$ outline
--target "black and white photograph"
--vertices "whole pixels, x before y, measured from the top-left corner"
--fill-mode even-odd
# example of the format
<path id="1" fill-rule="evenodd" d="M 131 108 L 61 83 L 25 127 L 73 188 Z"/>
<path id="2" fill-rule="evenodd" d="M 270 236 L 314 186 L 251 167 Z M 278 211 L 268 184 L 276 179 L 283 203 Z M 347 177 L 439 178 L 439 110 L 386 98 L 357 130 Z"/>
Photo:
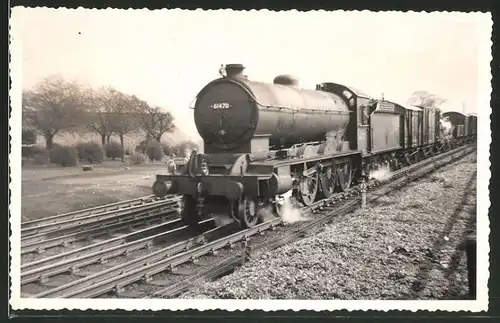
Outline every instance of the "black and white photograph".
<path id="1" fill-rule="evenodd" d="M 375 310 L 484 311 L 488 309 L 489 241 L 490 122 L 492 21 L 490 13 L 432 12 L 309 11 L 157 10 L 13 7 L 10 19 L 10 185 L 10 255 L 11 305 L 13 309 L 178 310 Z"/>

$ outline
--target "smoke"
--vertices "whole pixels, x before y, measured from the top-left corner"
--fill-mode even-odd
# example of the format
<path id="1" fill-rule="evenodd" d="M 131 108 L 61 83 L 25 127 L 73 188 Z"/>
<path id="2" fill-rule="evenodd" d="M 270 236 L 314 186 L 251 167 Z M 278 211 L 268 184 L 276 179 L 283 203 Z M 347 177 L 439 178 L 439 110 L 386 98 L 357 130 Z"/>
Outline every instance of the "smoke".
<path id="1" fill-rule="evenodd" d="M 451 130 L 452 126 L 451 122 L 447 119 L 440 119 L 440 123 L 442 128 L 447 131 Z"/>
<path id="2" fill-rule="evenodd" d="M 186 147 L 185 146 L 183 153 L 184 151 L 184 156 L 187 158 L 189 158 L 191 155 L 193 151 L 193 148 L 189 147 L 187 144 Z"/>
<path id="3" fill-rule="evenodd" d="M 178 200 L 176 210 L 178 215 L 180 216 L 182 213 L 184 205 L 184 198 L 180 198 L 182 199 Z"/>
<path id="4" fill-rule="evenodd" d="M 307 221 L 311 219 L 310 218 L 302 214 L 299 207 L 295 203 L 294 199 L 292 199 L 292 190 L 290 190 L 281 196 L 284 198 L 281 202 L 281 207 L 282 219 L 284 223 L 291 224 L 297 222 Z"/>
<path id="5" fill-rule="evenodd" d="M 369 177 L 378 181 L 382 181 L 388 178 L 391 172 L 390 171 L 389 166 L 385 165 L 376 170 L 372 172 L 370 172 L 370 176 Z"/>
<path id="6" fill-rule="evenodd" d="M 168 174 L 174 174 L 177 168 L 176 164 L 175 163 L 171 158 L 167 163 L 167 170 Z"/>

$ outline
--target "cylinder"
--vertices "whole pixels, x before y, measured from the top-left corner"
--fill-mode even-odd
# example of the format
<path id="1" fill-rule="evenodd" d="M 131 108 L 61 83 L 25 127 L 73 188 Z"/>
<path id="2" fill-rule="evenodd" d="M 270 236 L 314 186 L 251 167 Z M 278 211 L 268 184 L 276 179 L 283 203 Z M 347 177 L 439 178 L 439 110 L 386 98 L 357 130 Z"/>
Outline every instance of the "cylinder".
<path id="1" fill-rule="evenodd" d="M 239 199 L 242 195 L 244 190 L 243 184 L 239 182 L 231 181 L 227 183 L 226 188 L 225 195 L 227 199 L 231 201 L 235 201 Z"/>
<path id="2" fill-rule="evenodd" d="M 274 196 L 288 192 L 291 188 L 292 190 L 293 180 L 290 174 L 281 174 L 279 175 L 275 173 L 274 172 L 271 178 L 269 183 L 270 189 L 270 196 Z"/>

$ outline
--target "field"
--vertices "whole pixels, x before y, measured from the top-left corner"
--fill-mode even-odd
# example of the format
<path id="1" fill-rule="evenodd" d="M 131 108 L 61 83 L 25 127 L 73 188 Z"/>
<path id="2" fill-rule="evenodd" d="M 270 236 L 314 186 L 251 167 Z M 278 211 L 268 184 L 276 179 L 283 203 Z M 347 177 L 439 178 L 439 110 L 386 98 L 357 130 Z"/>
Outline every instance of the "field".
<path id="1" fill-rule="evenodd" d="M 81 209 L 120 201 L 152 194 L 151 188 L 155 175 L 166 170 L 166 164 L 127 165 L 117 161 L 108 161 L 95 165 L 93 171 L 83 171 L 81 166 L 73 167 L 43 166 L 27 166 L 22 168 L 22 221 L 26 221 Z"/>

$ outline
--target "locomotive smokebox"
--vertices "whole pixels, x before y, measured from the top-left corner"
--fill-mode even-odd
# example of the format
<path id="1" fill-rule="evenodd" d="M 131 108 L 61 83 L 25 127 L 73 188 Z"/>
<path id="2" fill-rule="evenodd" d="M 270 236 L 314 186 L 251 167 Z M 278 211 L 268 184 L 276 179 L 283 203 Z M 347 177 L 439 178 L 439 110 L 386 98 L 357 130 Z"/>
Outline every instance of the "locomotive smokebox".
<path id="1" fill-rule="evenodd" d="M 226 77 L 244 77 L 243 72 L 246 67 L 244 65 L 240 64 L 227 64 L 225 67 L 226 73 Z"/>

